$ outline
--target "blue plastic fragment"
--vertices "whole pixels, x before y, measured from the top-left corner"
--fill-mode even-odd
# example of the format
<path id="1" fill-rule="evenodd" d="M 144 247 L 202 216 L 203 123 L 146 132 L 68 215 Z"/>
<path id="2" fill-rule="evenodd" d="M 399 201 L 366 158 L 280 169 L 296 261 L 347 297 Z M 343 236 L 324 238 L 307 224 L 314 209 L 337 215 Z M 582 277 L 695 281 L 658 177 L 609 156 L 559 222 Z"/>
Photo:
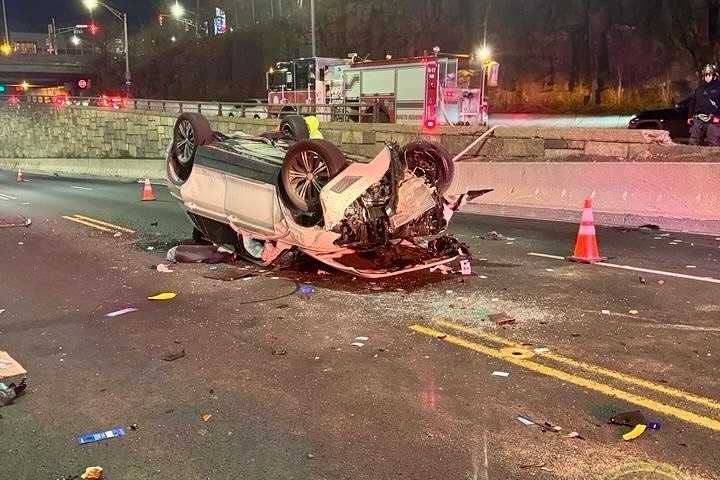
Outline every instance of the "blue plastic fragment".
<path id="1" fill-rule="evenodd" d="M 313 293 L 314 293 L 314 287 L 308 284 L 300 284 L 298 288 L 299 293 L 303 295 L 309 295 Z"/>
<path id="2" fill-rule="evenodd" d="M 661 422 L 657 421 L 651 421 L 647 423 L 647 428 L 654 430 L 659 430 L 661 427 Z"/>
<path id="3" fill-rule="evenodd" d="M 77 436 L 77 443 L 80 445 L 96 442 L 112 438 L 125 436 L 126 432 L 124 427 L 116 427 L 109 430 L 90 433 L 82 433 Z"/>

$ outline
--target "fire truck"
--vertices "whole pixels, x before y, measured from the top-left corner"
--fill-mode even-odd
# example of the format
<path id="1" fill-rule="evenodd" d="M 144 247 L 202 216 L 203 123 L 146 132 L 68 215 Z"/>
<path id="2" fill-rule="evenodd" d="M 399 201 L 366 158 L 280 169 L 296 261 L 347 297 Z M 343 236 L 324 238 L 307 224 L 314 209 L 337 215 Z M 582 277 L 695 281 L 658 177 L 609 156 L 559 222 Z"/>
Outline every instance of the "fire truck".
<path id="1" fill-rule="evenodd" d="M 350 59 L 319 57 L 303 58 L 277 63 L 267 73 L 268 102 L 271 114 L 309 110 L 302 105 L 314 106 L 323 120 L 377 122 L 392 122 L 410 124 L 420 124 L 429 129 L 437 125 L 479 124 L 484 122 L 487 108 L 480 88 L 461 88 L 458 83 L 458 76 L 462 58 L 441 55 L 437 54 L 408 58 L 358 61 L 353 54 Z M 343 106 L 341 110 L 332 106 Z"/>

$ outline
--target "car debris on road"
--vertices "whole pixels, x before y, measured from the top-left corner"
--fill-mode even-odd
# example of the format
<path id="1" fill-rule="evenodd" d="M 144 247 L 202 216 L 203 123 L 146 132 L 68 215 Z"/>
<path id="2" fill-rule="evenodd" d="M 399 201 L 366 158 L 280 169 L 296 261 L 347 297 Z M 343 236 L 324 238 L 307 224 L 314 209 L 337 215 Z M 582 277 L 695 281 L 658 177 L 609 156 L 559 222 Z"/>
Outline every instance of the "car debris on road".
<path id="1" fill-rule="evenodd" d="M 76 439 L 78 444 L 81 445 L 97 442 L 113 438 L 117 438 L 125 436 L 126 432 L 124 427 L 116 427 L 109 430 L 96 432 L 79 434 Z"/>
<path id="2" fill-rule="evenodd" d="M 27 386 L 27 371 L 14 359 L 6 351 L 0 351 L 0 407 L 11 403 L 18 397 L 25 393 Z"/>

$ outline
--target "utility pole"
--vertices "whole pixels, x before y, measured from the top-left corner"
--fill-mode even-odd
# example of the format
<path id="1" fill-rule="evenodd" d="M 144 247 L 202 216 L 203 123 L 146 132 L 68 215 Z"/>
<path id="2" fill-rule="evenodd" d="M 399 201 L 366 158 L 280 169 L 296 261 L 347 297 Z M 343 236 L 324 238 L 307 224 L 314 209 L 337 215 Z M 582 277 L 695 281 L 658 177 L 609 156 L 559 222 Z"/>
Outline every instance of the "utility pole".
<path id="1" fill-rule="evenodd" d="M 312 57 L 317 57 L 316 44 L 316 39 L 315 16 L 315 0 L 310 0 L 311 18 L 312 43 Z"/>
<path id="2" fill-rule="evenodd" d="M 274 18 L 274 0 L 270 0 L 270 17 L 271 19 Z"/>
<path id="3" fill-rule="evenodd" d="M 4 34 L 5 44 L 9 45 L 10 43 L 9 32 L 7 18 L 5 2 L 5 0 L 2 0 L 2 5 L 4 24 Z"/>
<path id="4" fill-rule="evenodd" d="M 251 4 L 252 20 L 254 26 L 256 23 L 256 17 L 255 4 L 255 0 L 251 0 Z"/>
<path id="5" fill-rule="evenodd" d="M 200 0 L 196 0 L 196 26 L 195 24 L 196 30 L 196 37 L 199 37 L 199 33 L 200 13 Z"/>

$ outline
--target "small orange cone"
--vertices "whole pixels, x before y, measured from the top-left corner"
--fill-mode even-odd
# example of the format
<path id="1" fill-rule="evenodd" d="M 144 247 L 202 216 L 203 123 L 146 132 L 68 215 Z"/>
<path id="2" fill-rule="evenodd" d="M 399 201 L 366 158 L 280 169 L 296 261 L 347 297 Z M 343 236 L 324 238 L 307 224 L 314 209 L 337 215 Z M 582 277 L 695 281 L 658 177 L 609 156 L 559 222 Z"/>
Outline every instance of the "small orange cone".
<path id="1" fill-rule="evenodd" d="M 149 178 L 145 178 L 142 194 L 141 200 L 144 201 L 152 201 L 156 200 L 155 196 L 154 196 L 151 184 Z"/>
<path id="2" fill-rule="evenodd" d="M 586 198 L 584 202 L 583 210 L 573 255 L 568 257 L 566 260 L 584 263 L 593 263 L 602 261 L 608 259 L 605 257 L 601 257 L 598 249 L 590 198 Z"/>
<path id="3" fill-rule="evenodd" d="M 19 182 L 23 182 L 22 173 L 21 169 L 19 167 L 18 170 L 16 178 L 16 182 L 21 183 Z"/>

